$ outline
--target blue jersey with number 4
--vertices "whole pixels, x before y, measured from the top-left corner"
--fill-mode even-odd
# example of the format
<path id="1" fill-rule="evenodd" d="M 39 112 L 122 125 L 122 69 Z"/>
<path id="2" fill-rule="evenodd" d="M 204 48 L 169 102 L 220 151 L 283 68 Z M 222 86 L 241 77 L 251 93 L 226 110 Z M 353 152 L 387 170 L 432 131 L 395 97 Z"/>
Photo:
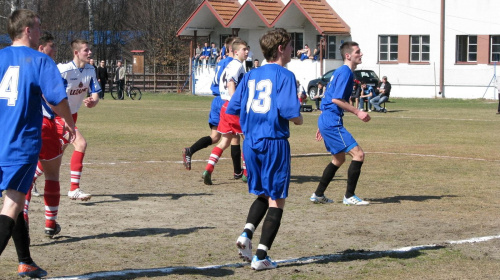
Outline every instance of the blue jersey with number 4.
<path id="1" fill-rule="evenodd" d="M 289 127 L 289 119 L 295 118 L 300 116 L 300 104 L 297 96 L 296 81 L 294 74 L 283 67 L 276 64 L 270 63 L 258 68 L 254 69 L 246 74 L 240 82 L 227 107 L 226 114 L 239 115 L 242 129 L 246 141 L 252 141 L 249 143 L 255 143 L 262 139 L 286 139 L 290 136 Z"/>
<path id="2" fill-rule="evenodd" d="M 36 163 L 38 159 L 41 143 L 42 107 L 42 91 L 47 102 L 52 105 L 56 105 L 67 98 L 61 76 L 54 61 L 47 55 L 24 46 L 12 46 L 0 50 L 0 160 L 1 166 Z"/>

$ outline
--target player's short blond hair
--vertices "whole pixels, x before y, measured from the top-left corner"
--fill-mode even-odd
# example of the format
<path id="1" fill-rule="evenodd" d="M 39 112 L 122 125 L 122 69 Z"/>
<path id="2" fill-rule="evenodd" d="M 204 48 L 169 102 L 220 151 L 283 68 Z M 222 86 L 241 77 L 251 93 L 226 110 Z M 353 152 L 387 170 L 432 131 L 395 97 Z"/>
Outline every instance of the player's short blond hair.
<path id="1" fill-rule="evenodd" d="M 40 22 L 40 18 L 38 14 L 30 10 L 24 9 L 20 9 L 15 11 L 8 17 L 8 24 L 7 28 L 10 39 L 13 41 L 17 38 L 21 38 L 24 28 L 28 27 L 32 28 L 37 20 Z"/>

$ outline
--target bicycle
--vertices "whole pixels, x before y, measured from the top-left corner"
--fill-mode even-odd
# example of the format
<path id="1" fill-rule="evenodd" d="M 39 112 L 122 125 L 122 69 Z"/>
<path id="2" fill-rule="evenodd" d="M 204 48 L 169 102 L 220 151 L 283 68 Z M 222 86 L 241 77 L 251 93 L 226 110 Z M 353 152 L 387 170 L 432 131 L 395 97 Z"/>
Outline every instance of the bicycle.
<path id="1" fill-rule="evenodd" d="M 111 95 L 113 99 L 118 100 L 122 100 L 124 99 L 123 92 L 125 92 L 129 98 L 133 100 L 138 99 L 136 100 L 141 100 L 142 96 L 142 92 L 139 88 L 135 87 L 131 83 L 127 81 L 121 96 L 119 96 L 118 87 L 118 85 L 114 85 L 111 90 Z"/>

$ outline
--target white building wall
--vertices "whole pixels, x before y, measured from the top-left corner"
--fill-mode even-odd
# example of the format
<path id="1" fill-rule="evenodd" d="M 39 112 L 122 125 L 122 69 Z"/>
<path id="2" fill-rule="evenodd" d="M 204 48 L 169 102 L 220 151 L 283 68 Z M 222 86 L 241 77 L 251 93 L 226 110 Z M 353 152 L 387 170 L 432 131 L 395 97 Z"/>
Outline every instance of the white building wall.
<path id="1" fill-rule="evenodd" d="M 440 16 L 440 1 L 434 0 L 387 0 L 383 1 L 361 0 L 356 2 L 357 11 L 353 13 L 353 2 L 341 0 L 326 0 L 332 7 L 351 28 L 352 39 L 360 44 L 361 49 L 364 54 L 361 69 L 371 69 L 381 76 L 386 75 L 393 86 L 391 96 L 404 97 L 433 97 L 438 96 L 439 84 Z M 495 19 L 500 9 L 500 1 L 494 0 L 479 0 L 475 1 L 461 0 L 447 0 L 445 11 L 446 15 L 445 46 L 445 96 L 449 98 L 482 98 L 494 73 L 493 65 L 482 64 L 472 65 L 455 65 L 455 59 L 456 35 L 500 35 L 500 24 Z M 430 65 L 419 65 L 402 63 L 396 64 L 378 64 L 378 35 L 430 35 L 431 48 Z M 492 86 L 484 97 L 495 99 Z"/>

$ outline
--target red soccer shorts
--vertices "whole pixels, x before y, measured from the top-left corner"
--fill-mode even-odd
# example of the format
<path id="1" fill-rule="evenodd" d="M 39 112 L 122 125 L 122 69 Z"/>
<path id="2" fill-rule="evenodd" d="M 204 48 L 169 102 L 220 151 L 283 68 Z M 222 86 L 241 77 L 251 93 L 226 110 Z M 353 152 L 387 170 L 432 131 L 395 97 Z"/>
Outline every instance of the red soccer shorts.
<path id="1" fill-rule="evenodd" d="M 239 120 L 239 116 L 234 115 L 226 114 L 227 104 L 228 106 L 229 101 L 226 101 L 222 107 L 221 109 L 220 116 L 220 120 L 217 131 L 222 134 L 242 134 L 242 132 Z"/>
<path id="2" fill-rule="evenodd" d="M 67 139 L 67 135 L 64 134 L 68 132 L 66 132 L 64 131 L 64 127 L 65 123 L 63 119 L 61 117 L 57 116 L 56 115 L 55 120 L 57 127 L 57 131 L 59 138 L 63 145 L 65 145 L 69 144 L 69 141 Z M 76 113 L 72 115 L 74 122 L 76 125 L 77 119 L 77 113 Z M 77 128 L 75 124 L 75 126 L 75 131 Z"/>
<path id="3" fill-rule="evenodd" d="M 44 117 L 42 125 L 42 145 L 41 150 L 39 156 L 39 160 L 44 160 L 46 161 L 54 159 L 62 155 L 63 152 L 62 145 L 55 120 L 52 120 Z"/>

